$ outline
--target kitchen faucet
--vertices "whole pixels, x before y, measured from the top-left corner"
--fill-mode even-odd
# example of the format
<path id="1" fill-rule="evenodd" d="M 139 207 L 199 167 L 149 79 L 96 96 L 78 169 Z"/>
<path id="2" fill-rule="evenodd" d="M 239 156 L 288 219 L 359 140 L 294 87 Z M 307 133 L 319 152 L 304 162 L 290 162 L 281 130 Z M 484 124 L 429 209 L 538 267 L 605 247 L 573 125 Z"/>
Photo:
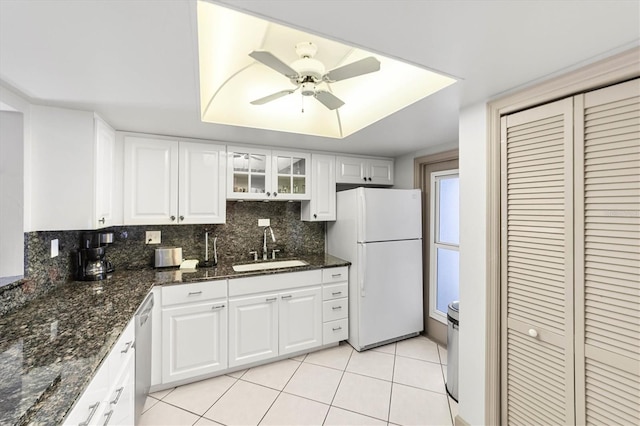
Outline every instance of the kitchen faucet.
<path id="1" fill-rule="evenodd" d="M 275 244 L 276 240 L 272 229 L 271 226 L 267 226 L 264 228 L 263 237 L 263 260 L 267 260 L 268 259 L 267 248 L 267 230 L 271 231 L 270 232 L 271 238 Z"/>

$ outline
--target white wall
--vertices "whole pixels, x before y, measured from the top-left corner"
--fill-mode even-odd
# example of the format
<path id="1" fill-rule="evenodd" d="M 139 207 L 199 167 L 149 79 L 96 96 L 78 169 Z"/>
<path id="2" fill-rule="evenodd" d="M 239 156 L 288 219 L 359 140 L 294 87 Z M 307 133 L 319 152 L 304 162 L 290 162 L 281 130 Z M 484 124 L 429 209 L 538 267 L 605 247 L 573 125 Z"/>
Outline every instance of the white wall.
<path id="1" fill-rule="evenodd" d="M 487 255 L 486 251 L 487 195 L 487 162 L 488 158 L 487 143 L 487 107 L 485 103 L 465 108 L 460 112 L 459 133 L 460 205 L 460 297 L 459 370 L 459 416 L 472 425 L 485 424 L 485 361 L 486 339 L 486 296 L 487 290 L 486 273 Z"/>
<path id="2" fill-rule="evenodd" d="M 405 189 L 414 189 L 414 159 L 418 157 L 439 153 L 458 148 L 458 144 L 457 141 L 442 144 L 431 147 L 399 157 L 395 157 L 394 172 L 394 188 Z"/>

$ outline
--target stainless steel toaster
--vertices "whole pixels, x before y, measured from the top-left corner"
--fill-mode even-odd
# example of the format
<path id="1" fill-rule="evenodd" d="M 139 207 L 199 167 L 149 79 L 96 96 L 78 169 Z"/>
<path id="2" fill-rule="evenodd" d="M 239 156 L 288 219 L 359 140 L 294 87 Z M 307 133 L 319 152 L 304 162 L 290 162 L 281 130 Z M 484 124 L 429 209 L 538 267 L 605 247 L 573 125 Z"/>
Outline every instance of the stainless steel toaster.
<path id="1" fill-rule="evenodd" d="M 182 247 L 160 247 L 155 249 L 155 267 L 166 267 L 179 266 L 183 260 Z"/>

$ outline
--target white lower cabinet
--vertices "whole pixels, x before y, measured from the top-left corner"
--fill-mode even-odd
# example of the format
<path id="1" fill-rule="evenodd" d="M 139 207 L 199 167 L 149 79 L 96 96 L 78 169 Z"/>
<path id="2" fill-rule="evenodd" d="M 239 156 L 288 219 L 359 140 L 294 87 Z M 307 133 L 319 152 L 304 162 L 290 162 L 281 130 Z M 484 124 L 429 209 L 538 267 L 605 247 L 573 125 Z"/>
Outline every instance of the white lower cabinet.
<path id="1" fill-rule="evenodd" d="M 317 347 L 322 345 L 322 291 L 320 286 L 306 289 L 289 291 L 279 295 L 279 354 L 283 355 Z"/>
<path id="2" fill-rule="evenodd" d="M 278 293 L 234 299 L 229 300 L 230 313 L 229 330 L 229 367 L 233 367 L 278 356 Z"/>
<path id="3" fill-rule="evenodd" d="M 132 320 L 125 329 L 111 351 L 101 365 L 90 383 L 76 403 L 64 422 L 65 425 L 134 425 L 135 395 L 135 359 L 134 340 L 135 336 L 134 321 Z"/>
<path id="4" fill-rule="evenodd" d="M 174 384 L 183 384 L 191 380 L 207 378 L 246 365 L 254 365 L 291 354 L 304 352 L 348 338 L 348 267 L 341 267 L 263 275 L 188 284 L 166 285 L 161 288 L 161 344 L 154 346 L 154 351 L 162 352 L 153 356 L 156 371 L 161 380 L 153 380 L 152 389 L 159 390 Z"/>
<path id="5" fill-rule="evenodd" d="M 277 293 L 269 293 L 229 300 L 230 312 L 229 366 L 233 367 L 317 347 L 322 345 L 322 292 L 320 286 Z"/>
<path id="6" fill-rule="evenodd" d="M 227 317 L 228 313 L 226 293 L 226 280 L 210 282 L 178 285 L 163 287 L 162 298 L 162 383 L 168 383 L 209 374 L 227 368 Z"/>

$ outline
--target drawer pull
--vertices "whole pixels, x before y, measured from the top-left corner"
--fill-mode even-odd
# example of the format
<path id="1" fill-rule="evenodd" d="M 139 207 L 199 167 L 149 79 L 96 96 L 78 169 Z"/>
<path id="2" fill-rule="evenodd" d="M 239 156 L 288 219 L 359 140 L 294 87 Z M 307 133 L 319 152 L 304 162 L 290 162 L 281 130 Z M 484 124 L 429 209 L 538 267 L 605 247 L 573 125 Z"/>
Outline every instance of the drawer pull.
<path id="1" fill-rule="evenodd" d="M 116 397 L 109 403 L 112 404 L 117 404 L 121 396 L 124 389 L 124 385 L 116 390 Z"/>
<path id="2" fill-rule="evenodd" d="M 202 294 L 202 291 L 198 291 L 194 292 L 190 292 L 189 291 L 188 296 L 196 295 L 198 295 Z"/>
<path id="3" fill-rule="evenodd" d="M 288 299 L 292 298 L 292 295 L 285 295 L 287 296 L 282 296 L 282 299 Z"/>
<path id="4" fill-rule="evenodd" d="M 125 347 L 122 351 L 121 349 L 121 353 L 127 353 L 130 348 L 131 348 L 132 342 L 133 341 L 128 341 L 130 342 L 126 342 Z"/>
<path id="5" fill-rule="evenodd" d="M 110 410 L 105 413 L 104 412 L 104 417 L 105 415 L 106 419 L 104 419 L 104 423 L 102 423 L 102 426 L 106 426 L 109 424 L 109 420 L 111 420 L 111 416 L 113 415 L 113 410 Z"/>
<path id="6" fill-rule="evenodd" d="M 335 296 L 340 295 L 343 293 L 340 291 L 336 292 L 332 292 L 332 296 Z"/>
<path id="7" fill-rule="evenodd" d="M 108 424 L 109 422 L 114 410 L 112 409 L 103 415 L 106 417 L 106 418 L 103 424 L 103 426 L 109 425 Z"/>
<path id="8" fill-rule="evenodd" d="M 267 297 L 266 302 L 272 302 L 277 300 L 277 297 L 273 297 L 272 298 L 268 298 Z"/>
<path id="9" fill-rule="evenodd" d="M 333 331 L 338 331 L 342 329 L 342 328 L 343 327 L 340 326 L 332 328 Z"/>
<path id="10" fill-rule="evenodd" d="M 333 305 L 332 310 L 337 310 L 342 309 L 342 308 L 341 304 L 340 306 L 334 306 Z"/>
<path id="11" fill-rule="evenodd" d="M 336 274 L 332 274 L 332 278 L 338 278 L 342 276 L 342 274 L 340 273 Z"/>
<path id="12" fill-rule="evenodd" d="M 80 423 L 79 422 L 79 426 L 84 426 L 88 425 L 96 411 L 100 403 L 99 401 L 89 406 L 90 412 L 86 420 Z"/>
<path id="13" fill-rule="evenodd" d="M 212 311 L 213 310 L 221 309 L 225 307 L 225 304 L 220 304 L 222 305 L 216 305 L 212 307 Z"/>

